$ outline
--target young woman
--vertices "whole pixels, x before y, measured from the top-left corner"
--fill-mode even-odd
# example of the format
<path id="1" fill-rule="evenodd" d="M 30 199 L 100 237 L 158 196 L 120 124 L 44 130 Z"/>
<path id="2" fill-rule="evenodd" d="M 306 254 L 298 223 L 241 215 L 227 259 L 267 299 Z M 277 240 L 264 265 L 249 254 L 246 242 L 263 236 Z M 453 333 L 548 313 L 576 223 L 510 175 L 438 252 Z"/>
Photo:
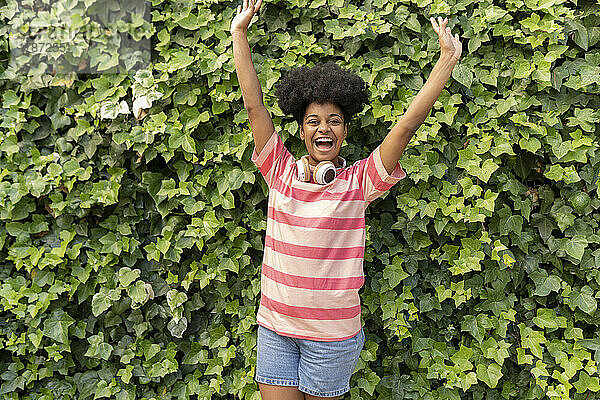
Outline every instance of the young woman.
<path id="1" fill-rule="evenodd" d="M 364 211 L 368 204 L 406 176 L 398 161 L 412 136 L 425 119 L 446 83 L 462 52 L 462 46 L 457 35 L 452 35 L 446 19 L 430 20 L 439 38 L 441 55 L 429 78 L 404 114 L 379 146 L 366 158 L 349 165 L 338 155 L 347 133 L 349 120 L 369 101 L 366 85 L 360 77 L 331 63 L 319 64 L 312 68 L 300 67 L 290 72 L 275 86 L 280 108 L 297 119 L 308 154 L 297 161 L 285 148 L 263 103 L 261 87 L 252 63 L 246 31 L 253 16 L 260 8 L 262 1 L 244 0 L 231 24 L 235 65 L 255 144 L 252 159 L 270 186 L 264 256 L 261 271 L 261 301 L 257 316 L 258 334 L 256 378 L 263 400 L 336 399 L 349 390 L 349 382 L 364 343 L 364 332 L 361 326 L 359 290 L 364 282 L 362 263 L 364 257 L 365 231 Z"/>

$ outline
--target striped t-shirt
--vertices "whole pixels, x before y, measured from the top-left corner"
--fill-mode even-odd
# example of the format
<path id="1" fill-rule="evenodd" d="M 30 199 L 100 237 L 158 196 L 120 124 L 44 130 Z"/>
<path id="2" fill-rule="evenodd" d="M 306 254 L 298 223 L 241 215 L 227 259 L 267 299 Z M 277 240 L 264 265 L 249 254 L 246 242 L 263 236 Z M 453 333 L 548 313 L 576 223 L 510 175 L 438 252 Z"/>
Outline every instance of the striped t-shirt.
<path id="1" fill-rule="evenodd" d="M 261 298 L 257 318 L 259 324 L 282 335 L 321 341 L 343 340 L 353 336 L 361 330 L 359 290 L 364 283 L 363 264 L 365 241 L 365 210 L 367 205 L 385 192 L 406 175 L 398 162 L 391 176 L 387 172 L 381 160 L 378 147 L 366 158 L 356 162 L 352 166 L 337 169 L 338 175 L 331 183 L 324 185 L 298 180 L 295 159 L 285 147 L 279 135 L 274 132 L 259 155 L 254 149 L 252 159 L 264 177 L 269 188 L 267 224 L 261 278 Z"/>

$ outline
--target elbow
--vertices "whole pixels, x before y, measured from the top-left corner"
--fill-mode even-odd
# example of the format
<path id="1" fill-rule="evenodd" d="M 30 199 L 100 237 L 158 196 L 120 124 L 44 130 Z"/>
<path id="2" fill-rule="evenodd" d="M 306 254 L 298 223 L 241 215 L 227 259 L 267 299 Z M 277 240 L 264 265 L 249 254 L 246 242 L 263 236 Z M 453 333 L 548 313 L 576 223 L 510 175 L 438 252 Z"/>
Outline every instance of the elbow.
<path id="1" fill-rule="evenodd" d="M 418 129 L 420 125 L 414 124 L 412 124 L 404 119 L 400 119 L 394 128 L 395 134 L 401 136 L 406 137 L 410 139 L 417 130 Z"/>
<path id="2" fill-rule="evenodd" d="M 244 106 L 248 114 L 249 115 L 253 114 L 257 112 L 257 110 L 260 110 L 264 108 L 264 104 L 261 102 L 255 102 L 251 103 L 244 103 Z"/>
<path id="3" fill-rule="evenodd" d="M 398 127 L 398 130 L 402 132 L 411 136 L 416 132 L 421 124 L 421 123 L 412 122 L 405 118 L 401 118 L 398 122 L 396 126 Z"/>
<path id="4" fill-rule="evenodd" d="M 263 113 L 266 109 L 263 103 L 256 103 L 251 104 L 245 104 L 245 108 L 247 112 L 249 118 L 252 118 L 252 116 Z"/>

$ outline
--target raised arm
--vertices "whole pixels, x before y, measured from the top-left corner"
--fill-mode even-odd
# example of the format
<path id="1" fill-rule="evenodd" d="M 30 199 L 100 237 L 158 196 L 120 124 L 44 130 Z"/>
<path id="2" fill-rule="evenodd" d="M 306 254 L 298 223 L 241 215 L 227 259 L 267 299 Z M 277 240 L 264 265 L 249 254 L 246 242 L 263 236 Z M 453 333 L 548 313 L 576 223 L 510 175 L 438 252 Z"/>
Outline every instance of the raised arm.
<path id="1" fill-rule="evenodd" d="M 236 71 L 241 90 L 245 108 L 246 108 L 257 152 L 261 152 L 274 130 L 274 126 L 271 118 L 263 103 L 263 97 L 261 87 L 256 72 L 252 63 L 250 49 L 247 38 L 247 31 L 251 20 L 254 15 L 260 8 L 263 0 L 259 0 L 255 5 L 254 0 L 244 0 L 242 6 L 238 6 L 236 16 L 233 18 L 230 31 L 233 39 L 233 48 Z"/>
<path id="2" fill-rule="evenodd" d="M 462 45 L 459 40 L 458 34 L 452 36 L 450 28 L 446 26 L 449 20 L 438 17 L 439 26 L 431 16 L 431 23 L 439 38 L 441 54 L 438 60 L 425 84 L 411 103 L 405 113 L 391 130 L 381 144 L 380 151 L 382 162 L 386 170 L 391 174 L 412 136 L 423 122 L 441 93 L 448 79 L 462 52 Z"/>

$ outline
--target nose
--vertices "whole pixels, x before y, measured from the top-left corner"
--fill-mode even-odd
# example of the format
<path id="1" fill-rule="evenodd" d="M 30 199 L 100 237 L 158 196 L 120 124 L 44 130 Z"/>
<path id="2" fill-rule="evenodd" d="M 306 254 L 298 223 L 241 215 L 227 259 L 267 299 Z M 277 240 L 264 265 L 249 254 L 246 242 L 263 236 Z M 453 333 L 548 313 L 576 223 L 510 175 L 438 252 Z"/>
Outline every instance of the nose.
<path id="1" fill-rule="evenodd" d="M 319 126 L 319 130 L 320 132 L 324 132 L 328 130 L 329 126 L 329 125 L 326 121 L 322 121 Z"/>

